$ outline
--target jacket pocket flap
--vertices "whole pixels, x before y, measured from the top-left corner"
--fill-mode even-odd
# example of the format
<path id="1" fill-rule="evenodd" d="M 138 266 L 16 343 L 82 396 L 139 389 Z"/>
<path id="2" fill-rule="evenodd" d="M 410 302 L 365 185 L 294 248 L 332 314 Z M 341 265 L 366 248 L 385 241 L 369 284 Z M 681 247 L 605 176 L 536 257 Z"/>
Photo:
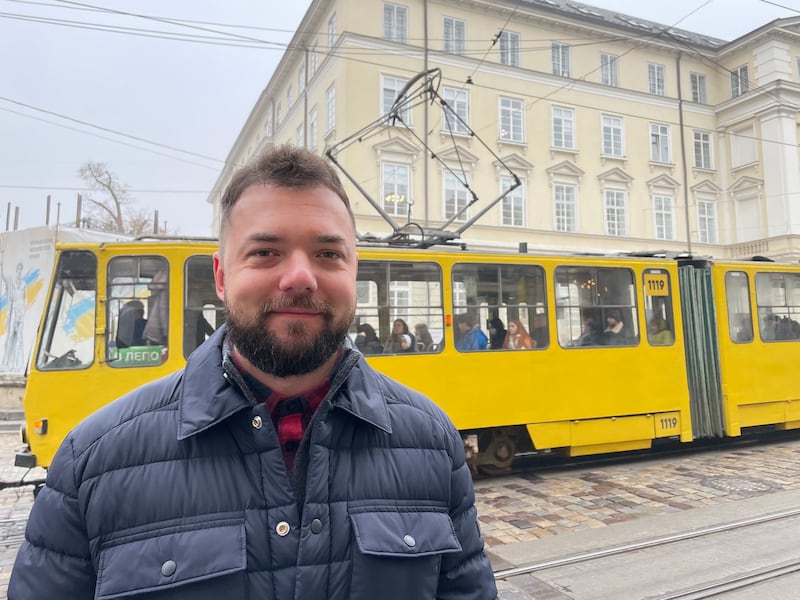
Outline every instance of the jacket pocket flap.
<path id="1" fill-rule="evenodd" d="M 350 514 L 358 547 L 362 554 L 392 557 L 416 557 L 461 551 L 461 546 L 449 516 L 446 512 L 388 510 L 355 512 Z"/>
<path id="2" fill-rule="evenodd" d="M 163 590 L 244 570 L 246 566 L 245 532 L 243 523 L 232 524 L 197 525 L 142 535 L 118 541 L 100 550 L 95 600 L 110 600 L 157 590 Z"/>

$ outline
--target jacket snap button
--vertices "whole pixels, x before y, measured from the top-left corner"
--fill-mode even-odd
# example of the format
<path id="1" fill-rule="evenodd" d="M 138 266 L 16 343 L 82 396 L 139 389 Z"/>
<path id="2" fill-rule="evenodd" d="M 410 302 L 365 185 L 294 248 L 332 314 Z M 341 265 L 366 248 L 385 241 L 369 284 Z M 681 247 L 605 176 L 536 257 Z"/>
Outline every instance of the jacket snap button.
<path id="1" fill-rule="evenodd" d="M 410 547 L 414 547 L 416 544 L 415 538 L 412 536 L 408 534 L 404 536 L 403 540 L 406 544 L 406 545 Z"/>
<path id="2" fill-rule="evenodd" d="M 276 526 L 276 532 L 279 536 L 283 537 L 289 534 L 290 530 L 290 525 L 284 521 L 280 521 Z"/>
<path id="3" fill-rule="evenodd" d="M 312 532 L 312 533 L 316 534 L 320 533 L 323 527 L 322 523 L 320 519 L 315 518 L 311 521 L 310 528 Z"/>
<path id="4" fill-rule="evenodd" d="M 172 560 L 168 560 L 162 564 L 161 568 L 161 572 L 163 576 L 168 577 L 172 576 L 176 571 L 176 563 Z"/>
<path id="5" fill-rule="evenodd" d="M 263 423 L 262 422 L 262 418 L 259 416 L 254 416 L 251 422 L 253 428 L 257 429 L 261 429 Z"/>

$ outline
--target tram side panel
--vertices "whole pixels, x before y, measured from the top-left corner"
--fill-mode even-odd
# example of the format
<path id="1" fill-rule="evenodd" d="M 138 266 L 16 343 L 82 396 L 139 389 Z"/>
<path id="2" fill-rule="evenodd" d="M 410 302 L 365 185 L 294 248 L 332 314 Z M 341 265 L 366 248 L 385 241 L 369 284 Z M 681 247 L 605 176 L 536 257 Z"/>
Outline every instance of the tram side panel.
<path id="1" fill-rule="evenodd" d="M 670 261 L 653 262 L 582 258 L 569 260 L 530 258 L 487 264 L 484 256 L 470 262 L 454 263 L 444 273 L 444 296 L 449 304 L 443 347 L 434 354 L 423 353 L 369 358 L 375 367 L 432 397 L 450 416 L 462 432 L 491 432 L 490 440 L 504 429 L 522 430 L 536 450 L 561 448 L 573 455 L 647 448 L 655 438 L 675 437 L 687 442 L 692 439 L 681 324 L 681 309 L 676 301 L 677 271 Z M 546 342 L 529 349 L 457 350 L 458 330 L 451 319 L 466 312 L 487 331 L 485 324 L 498 316 L 505 325 L 521 321 L 528 333 L 544 323 Z M 603 331 L 609 327 L 608 315 L 618 313 L 630 333 L 613 342 Z M 659 321 L 669 331 L 648 331 L 648 323 Z"/>
<path id="2" fill-rule="evenodd" d="M 713 268 L 718 326 L 722 391 L 726 434 L 739 436 L 744 428 L 769 425 L 779 429 L 800 428 L 800 381 L 796 376 L 796 369 L 800 361 L 800 268 L 796 265 L 762 262 L 718 263 Z"/>

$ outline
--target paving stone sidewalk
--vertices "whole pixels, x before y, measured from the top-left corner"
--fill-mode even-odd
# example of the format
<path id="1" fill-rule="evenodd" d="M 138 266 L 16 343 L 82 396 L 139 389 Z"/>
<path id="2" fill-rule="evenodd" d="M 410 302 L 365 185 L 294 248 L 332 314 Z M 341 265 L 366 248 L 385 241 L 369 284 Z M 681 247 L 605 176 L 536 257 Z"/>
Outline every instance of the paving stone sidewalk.
<path id="1" fill-rule="evenodd" d="M 800 431 L 795 438 L 746 447 L 722 446 L 676 457 L 652 458 L 596 467 L 580 467 L 562 471 L 531 472 L 521 475 L 479 480 L 475 484 L 479 519 L 487 549 L 501 545 L 568 533 L 589 528 L 600 528 L 643 517 L 669 513 L 781 491 L 800 488 Z"/>

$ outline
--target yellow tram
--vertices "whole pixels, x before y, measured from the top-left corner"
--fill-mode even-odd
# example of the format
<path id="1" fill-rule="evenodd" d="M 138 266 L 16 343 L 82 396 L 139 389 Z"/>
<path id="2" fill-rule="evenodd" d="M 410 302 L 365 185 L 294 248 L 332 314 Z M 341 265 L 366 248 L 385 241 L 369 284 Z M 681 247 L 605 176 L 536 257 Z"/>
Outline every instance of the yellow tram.
<path id="1" fill-rule="evenodd" d="M 461 432 L 473 467 L 507 467 L 518 453 L 540 451 L 582 455 L 646 448 L 659 438 L 688 442 L 701 437 L 739 436 L 746 427 L 768 425 L 785 429 L 800 426 L 800 382 L 791 376 L 800 356 L 800 266 L 763 262 L 731 262 L 640 256 L 545 255 L 475 252 L 453 247 L 418 249 L 368 245 L 359 247 L 356 320 L 351 331 L 354 341 L 360 325 L 371 325 L 383 346 L 398 320 L 407 325 L 414 346 L 400 352 L 393 348 L 366 357 L 375 368 L 428 395 L 446 411 Z M 224 321 L 224 310 L 215 292 L 211 269 L 215 242 L 183 239 L 60 245 L 29 375 L 25 398 L 24 446 L 16 455 L 17 466 L 48 466 L 65 435 L 85 416 L 135 387 L 182 367 L 188 354 Z M 457 322 L 464 318 L 487 335 L 487 349 L 464 349 Z M 511 330 L 528 334 L 531 343 L 515 344 Z"/>

